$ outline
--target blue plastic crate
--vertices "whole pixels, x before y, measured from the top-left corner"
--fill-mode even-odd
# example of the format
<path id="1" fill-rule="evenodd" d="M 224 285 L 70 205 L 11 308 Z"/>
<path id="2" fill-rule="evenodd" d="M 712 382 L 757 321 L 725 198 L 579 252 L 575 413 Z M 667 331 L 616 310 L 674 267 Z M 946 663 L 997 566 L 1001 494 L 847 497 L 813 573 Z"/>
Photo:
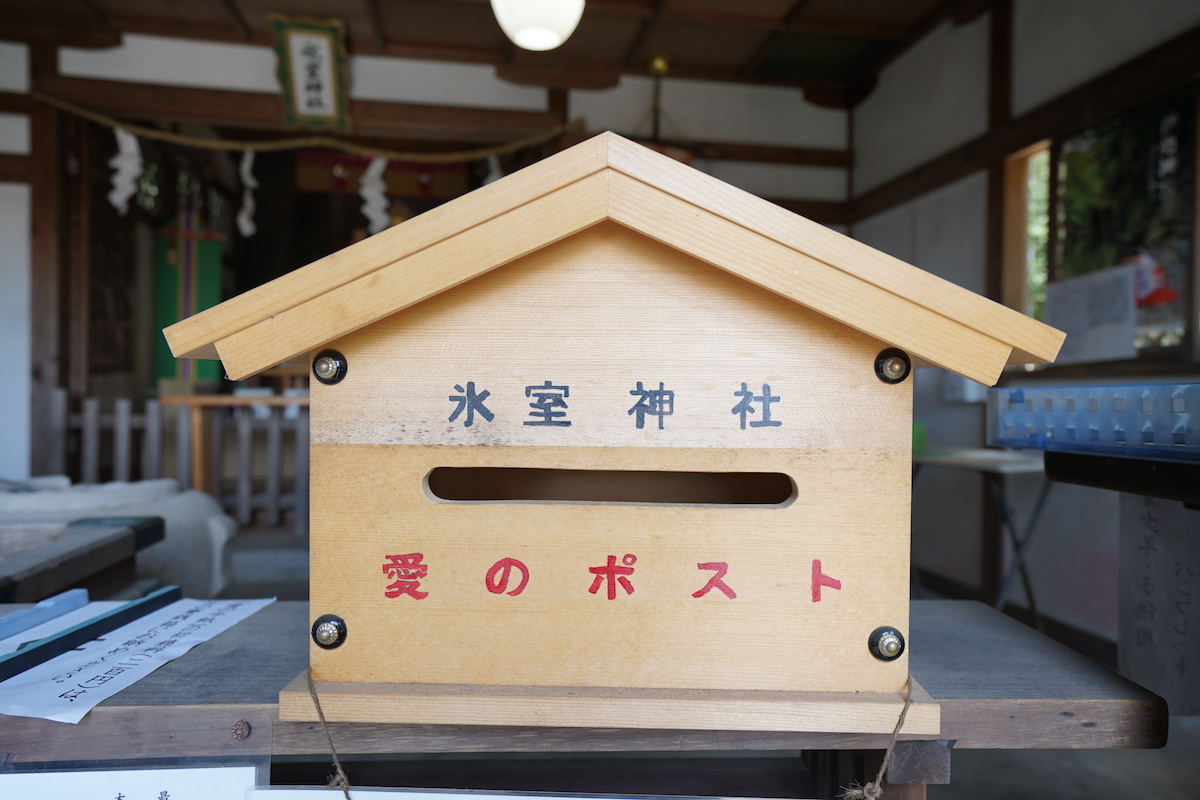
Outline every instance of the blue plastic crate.
<path id="1" fill-rule="evenodd" d="M 987 409 L 988 445 L 1007 447 L 1200 463 L 1200 384 L 1143 384 L 1090 386 L 1005 388 L 989 390 Z"/>

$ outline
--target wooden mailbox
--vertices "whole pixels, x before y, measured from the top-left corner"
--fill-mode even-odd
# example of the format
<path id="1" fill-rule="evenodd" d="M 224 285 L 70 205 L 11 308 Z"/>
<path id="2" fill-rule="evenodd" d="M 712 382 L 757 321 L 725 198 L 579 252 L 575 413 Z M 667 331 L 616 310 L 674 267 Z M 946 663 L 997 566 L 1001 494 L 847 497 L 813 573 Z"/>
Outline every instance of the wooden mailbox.
<path id="1" fill-rule="evenodd" d="M 604 134 L 167 329 L 176 356 L 220 357 L 235 380 L 301 355 L 315 364 L 311 403 L 311 618 L 331 623 L 315 633 L 309 661 L 327 717 L 337 720 L 885 732 L 894 726 L 907 681 L 907 653 L 879 646 L 880 629 L 908 632 L 912 361 L 917 358 L 991 385 L 1007 363 L 1053 360 L 1063 336 L 1053 329 L 612 134 Z M 939 709 L 915 686 L 906 732 L 937 734 Z M 280 696 L 284 718 L 316 718 L 306 685 L 299 681 Z"/>

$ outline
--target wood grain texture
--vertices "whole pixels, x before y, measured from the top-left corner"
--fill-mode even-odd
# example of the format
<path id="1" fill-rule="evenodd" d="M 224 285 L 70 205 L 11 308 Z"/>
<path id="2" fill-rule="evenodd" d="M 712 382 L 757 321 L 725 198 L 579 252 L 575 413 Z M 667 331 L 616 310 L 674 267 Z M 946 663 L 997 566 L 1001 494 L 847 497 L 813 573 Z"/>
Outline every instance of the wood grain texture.
<path id="1" fill-rule="evenodd" d="M 113 527 L 90 530 L 73 530 L 65 535 L 37 548 L 10 555 L 0 560 L 0 602 L 35 602 L 82 583 L 104 570 L 134 557 L 136 550 L 136 533 L 131 527 Z"/>
<path id="2" fill-rule="evenodd" d="M 328 756 L 328 746 L 318 723 L 277 721 L 277 696 L 307 664 L 309 613 L 306 603 L 275 603 L 106 701 L 77 725 L 6 716 L 0 728 L 0 748 L 13 762 L 160 757 L 213 756 L 237 748 L 280 755 Z M 910 664 L 914 676 L 942 707 L 942 738 L 958 740 L 956 747 L 1099 748 L 1160 747 L 1166 740 L 1167 710 L 1159 698 L 1098 664 L 1059 645 L 982 604 L 959 601 L 919 601 L 911 604 L 915 649 Z M 333 722 L 329 729 L 341 753 L 724 751 L 885 749 L 890 734 L 834 734 L 825 732 L 731 731 L 612 728 L 558 728 L 493 724 L 473 726 Z M 252 723 L 251 737 L 238 744 L 229 734 L 231 725 L 240 718 Z M 902 734 L 901 739 L 929 738 Z"/>
<path id="3" fill-rule="evenodd" d="M 991 337 L 958 320 L 968 311 L 961 306 L 957 315 L 945 316 L 929 310 L 927 304 L 910 302 L 848 271 L 830 268 L 827 264 L 740 226 L 720 226 L 720 217 L 702 208 L 693 206 L 645 183 L 620 175 L 613 175 L 609 214 L 614 220 L 665 244 L 684 250 L 702 260 L 884 342 L 920 356 L 930 362 L 989 385 L 996 382 L 1013 349 L 1009 343 Z M 648 206 L 657 209 L 653 216 L 643 213 Z"/>
<path id="4" fill-rule="evenodd" d="M 400 722 L 423 724 L 487 724 L 500 718 L 517 725 L 560 727 L 657 728 L 665 725 L 680 729 L 713 730 L 820 731 L 836 733 L 891 733 L 904 703 L 902 694 L 854 693 L 637 690 L 556 687 L 365 684 L 318 682 L 316 688 L 327 721 Z M 914 700 L 906 716 L 904 730 L 908 734 L 936 736 L 940 728 L 938 707 L 919 686 L 914 686 Z M 318 719 L 308 688 L 306 675 L 301 674 L 280 695 L 280 719 L 294 721 Z"/>
<path id="5" fill-rule="evenodd" d="M 238 380 L 257 372 L 261 363 L 277 364 L 471 279 L 603 220 L 607 202 L 607 175 L 598 172 L 473 227 L 361 278 L 361 282 L 345 283 L 291 309 L 275 313 L 252 327 L 241 329 L 217 341 L 217 349 L 231 379 Z"/>
<path id="6" fill-rule="evenodd" d="M 217 705 L 155 707 L 96 707 L 77 725 L 34 718 L 5 717 L 0 729 L 0 751 L 7 754 L 6 764 L 100 760 L 127 760 L 133 763 L 143 763 L 150 759 L 186 757 L 250 757 L 270 754 L 272 745 L 271 731 L 275 710 L 272 706 Z M 239 721 L 247 721 L 253 730 L 247 739 L 238 742 L 232 735 L 233 725 Z"/>
<path id="7" fill-rule="evenodd" d="M 892 344 L 871 319 L 919 328 L 925 320 L 908 318 L 911 307 L 922 307 L 977 333 L 971 338 L 932 336 L 927 350 L 913 353 L 935 363 L 979 362 L 989 366 L 970 375 L 992 378 L 1001 368 L 991 366 L 1001 351 L 1007 360 L 1051 360 L 1056 354 L 1063 335 L 1037 322 L 653 152 L 611 134 L 603 134 L 547 160 L 545 169 L 537 165 L 446 205 L 436 217 L 424 215 L 267 285 L 246 299 L 222 305 L 167 329 L 168 339 L 176 355 L 197 354 L 213 341 L 235 380 L 320 345 L 581 230 L 621 209 L 621 223 L 640 230 L 694 228 L 696 213 L 707 214 L 709 240 L 737 239 L 741 257 L 720 264 L 738 275 L 755 274 L 755 259 L 764 251 L 776 258 L 775 280 L 761 284 L 824 313 L 836 314 L 847 304 L 869 307 L 874 312 L 850 324 Z M 824 280 L 849 289 L 873 288 L 867 296 L 831 297 L 803 289 L 815 272 L 843 274 Z M 570 185 L 600 170 L 615 176 L 613 182 L 594 181 L 589 187 L 599 193 L 584 203 Z M 677 203 L 647 206 L 635 183 L 676 198 Z M 688 238 L 670 240 L 677 249 L 705 259 Z M 539 225 L 526 221 L 522 210 L 527 205 L 538 206 Z M 413 246 L 404 246 L 410 226 L 419 230 Z M 439 243 L 447 245 L 434 254 L 420 251 Z M 985 353 L 972 352 L 979 340 L 987 340 Z M 586 214 L 571 213 L 581 202 L 589 208 Z"/>
<path id="8" fill-rule="evenodd" d="M 1162 747 L 1167 741 L 1167 707 L 1161 698 L 1102 666 L 982 604 L 957 601 L 931 601 L 913 605 L 922 611 L 912 621 L 913 672 L 942 707 L 943 738 L 957 741 L 956 748 Z"/>
<path id="9" fill-rule="evenodd" d="M 200 349 L 281 311 L 287 310 L 440 242 L 459 231 L 486 223 L 514 207 L 539 199 L 546 194 L 604 169 L 606 155 L 602 140 L 588 140 L 567 153 L 559 153 L 507 177 L 499 188 L 493 183 L 371 237 L 173 325 L 164 332 L 173 352 L 180 357 L 215 357 L 215 352 L 205 356 Z"/>
<path id="10" fill-rule="evenodd" d="M 314 608 L 343 617 L 353 632 L 343 647 L 312 653 L 320 681 L 899 692 L 905 679 L 904 659 L 886 665 L 871 656 L 864 643 L 881 624 L 906 629 L 911 383 L 885 384 L 873 373 L 879 342 L 611 222 L 607 222 L 332 344 L 348 361 L 346 380 L 313 387 L 313 465 L 312 540 Z M 443 502 L 430 495 L 424 480 L 435 467 L 786 474 L 796 486 L 794 499 L 782 506 L 540 502 Z M 429 572 L 421 587 L 429 597 L 386 596 L 390 554 L 422 553 Z M 570 427 L 529 426 L 530 391 L 547 381 L 563 385 Z M 638 381 L 675 390 L 674 415 L 638 428 L 630 395 Z M 739 386 L 771 386 L 773 427 L 742 427 L 736 409 Z M 489 592 L 483 582 L 491 567 L 505 558 L 519 559 L 530 582 L 518 598 Z M 590 591 L 594 573 L 609 557 L 636 564 L 631 585 L 612 598 Z M 454 388 L 472 385 L 487 396 L 491 414 L 468 426 L 454 412 Z M 715 574 L 712 563 L 726 564 L 732 599 L 719 590 L 694 598 Z M 820 560 L 823 572 L 842 583 L 813 602 L 813 563 Z M 713 504 L 737 502 L 706 485 Z M 629 286 L 652 288 L 630 298 Z"/>
<path id="11" fill-rule="evenodd" d="M 326 478 L 313 486 L 310 590 L 315 616 L 332 612 L 345 619 L 351 633 L 340 648 L 312 652 L 313 673 L 318 680 L 346 681 L 851 691 L 899 691 L 905 679 L 905 657 L 888 664 L 873 659 L 866 646 L 871 631 L 884 624 L 907 631 L 907 492 L 880 495 L 870 475 L 907 487 L 908 459 L 882 453 L 872 457 L 841 451 L 740 450 L 647 448 L 426 448 L 316 444 L 312 469 Z M 563 468 L 602 467 L 645 469 L 659 465 L 740 470 L 750 466 L 790 474 L 803 493 L 788 507 L 542 503 L 435 503 L 424 493 L 423 478 L 433 466 L 531 464 Z M 419 585 L 426 598 L 384 596 L 392 581 L 381 569 L 390 554 L 421 553 L 429 574 Z M 604 566 L 609 555 L 623 562 L 635 555 L 634 592 L 590 593 L 591 568 Z M 490 568 L 505 557 L 521 560 L 531 578 L 519 596 L 490 593 L 484 583 Z M 717 591 L 693 598 L 714 574 L 697 564 L 727 562 L 726 584 L 738 595 L 732 600 Z M 820 604 L 812 601 L 812 564 L 815 559 L 843 588 L 824 590 Z"/>
<path id="12" fill-rule="evenodd" d="M 333 386 L 314 383 L 313 443 L 370 444 L 775 448 L 881 450 L 905 453 L 910 449 L 910 383 L 889 386 L 877 379 L 873 363 L 884 344 L 683 253 L 607 221 L 330 344 L 347 358 L 347 379 Z M 659 429 L 652 417 L 636 428 L 633 391 L 638 383 L 675 391 L 674 412 Z M 528 392 L 547 381 L 565 387 L 563 427 L 526 425 L 539 419 Z M 496 417 L 465 426 L 462 417 L 450 421 L 455 384 L 491 392 L 485 404 Z M 762 402 L 755 402 L 744 429 L 734 409 L 742 383 L 759 395 L 765 383 L 777 399 L 770 407 L 771 426 L 762 426 Z"/>
<path id="13" fill-rule="evenodd" d="M 927 308 L 939 314 L 957 320 L 1032 356 L 1033 360 L 1054 360 L 1064 335 L 1016 311 L 990 301 L 963 288 L 848 237 L 810 221 L 705 174 L 615 136 L 609 159 L 614 170 L 630 177 L 811 258 L 835 270 L 847 272 L 891 294 Z M 659 213 L 648 214 L 641 211 L 647 221 L 659 218 Z"/>

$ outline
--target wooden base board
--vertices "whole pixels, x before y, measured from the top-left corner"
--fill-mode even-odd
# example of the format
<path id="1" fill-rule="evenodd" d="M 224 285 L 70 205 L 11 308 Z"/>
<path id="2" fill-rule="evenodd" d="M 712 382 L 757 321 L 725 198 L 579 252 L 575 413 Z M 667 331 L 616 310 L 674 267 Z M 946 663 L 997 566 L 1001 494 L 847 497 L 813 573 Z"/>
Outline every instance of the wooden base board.
<path id="1" fill-rule="evenodd" d="M 904 703 L 900 694 L 634 689 L 587 687 L 555 687 L 319 682 L 315 684 L 326 721 L 384 723 L 664 729 L 785 731 L 839 733 L 892 733 Z M 902 732 L 936 737 L 940 734 L 940 706 L 914 679 L 911 704 Z M 318 715 L 308 689 L 306 676 L 303 672 L 279 694 L 279 719 L 287 721 L 317 721 Z"/>

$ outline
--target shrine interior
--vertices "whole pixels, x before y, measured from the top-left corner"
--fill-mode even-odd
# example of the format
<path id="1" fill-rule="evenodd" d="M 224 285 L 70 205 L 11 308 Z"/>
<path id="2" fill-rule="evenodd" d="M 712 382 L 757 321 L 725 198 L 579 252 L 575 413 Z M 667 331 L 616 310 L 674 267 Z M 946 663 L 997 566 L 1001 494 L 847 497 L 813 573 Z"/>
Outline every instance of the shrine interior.
<path id="1" fill-rule="evenodd" d="M 535 53 L 511 42 L 484 0 L 0 0 L 0 333 L 6 371 L 0 390 L 0 570 L 8 556 L 4 529 L 100 516 L 165 518 L 165 542 L 140 551 L 120 578 L 94 575 L 93 599 L 133 599 L 170 583 L 197 597 L 310 599 L 309 386 L 322 378 L 307 354 L 234 382 L 220 360 L 174 357 L 162 329 L 414 219 L 446 213 L 456 200 L 608 131 L 1069 334 L 1056 363 L 1026 365 L 1017 351 L 994 389 L 919 360 L 912 372 L 911 598 L 979 601 L 1164 697 L 1171 717 L 1167 747 L 1147 750 L 954 749 L 952 782 L 929 786 L 928 798 L 1193 798 L 1200 747 L 1199 516 L 1194 464 L 1175 470 L 1194 445 L 1190 385 L 1200 383 L 1200 203 L 1200 0 L 588 0 L 575 32 L 558 48 Z M 786 797 L 808 778 L 796 752 L 652 753 L 615 765 L 596 752 L 350 758 L 360 784 L 533 791 Z M 820 491 L 772 468 L 714 462 L 713 468 L 438 466 L 421 485 L 433 502 L 462 505 L 591 504 L 783 509 Z M 1047 388 L 1160 386 L 1177 401 L 1174 453 L 1128 474 L 1109 462 L 1097 474 L 1059 456 L 1065 434 L 998 420 Z M 787 424 L 787 402 L 762 381 L 731 394 L 722 414 L 735 427 Z M 282 24 L 333 37 L 327 73 L 291 84 Z M 622 423 L 662 427 L 667 399 L 631 373 Z M 467 382 L 447 385 L 441 414 L 459 426 L 491 404 Z M 569 396 L 547 380 L 522 397 L 545 424 L 564 425 Z M 272 762 L 272 783 L 325 784 L 327 766 L 290 756 Z M 1129 448 L 1154 441 L 1158 428 L 1123 428 L 1124 405 L 1103 411 Z M 526 353 L 543 346 L 537 316 L 512 308 L 528 330 Z M 649 280 L 635 290 L 651 306 L 661 288 Z M 641 341 L 667 358 L 676 341 Z M 303 102 L 326 103 L 334 109 L 305 117 Z"/>

